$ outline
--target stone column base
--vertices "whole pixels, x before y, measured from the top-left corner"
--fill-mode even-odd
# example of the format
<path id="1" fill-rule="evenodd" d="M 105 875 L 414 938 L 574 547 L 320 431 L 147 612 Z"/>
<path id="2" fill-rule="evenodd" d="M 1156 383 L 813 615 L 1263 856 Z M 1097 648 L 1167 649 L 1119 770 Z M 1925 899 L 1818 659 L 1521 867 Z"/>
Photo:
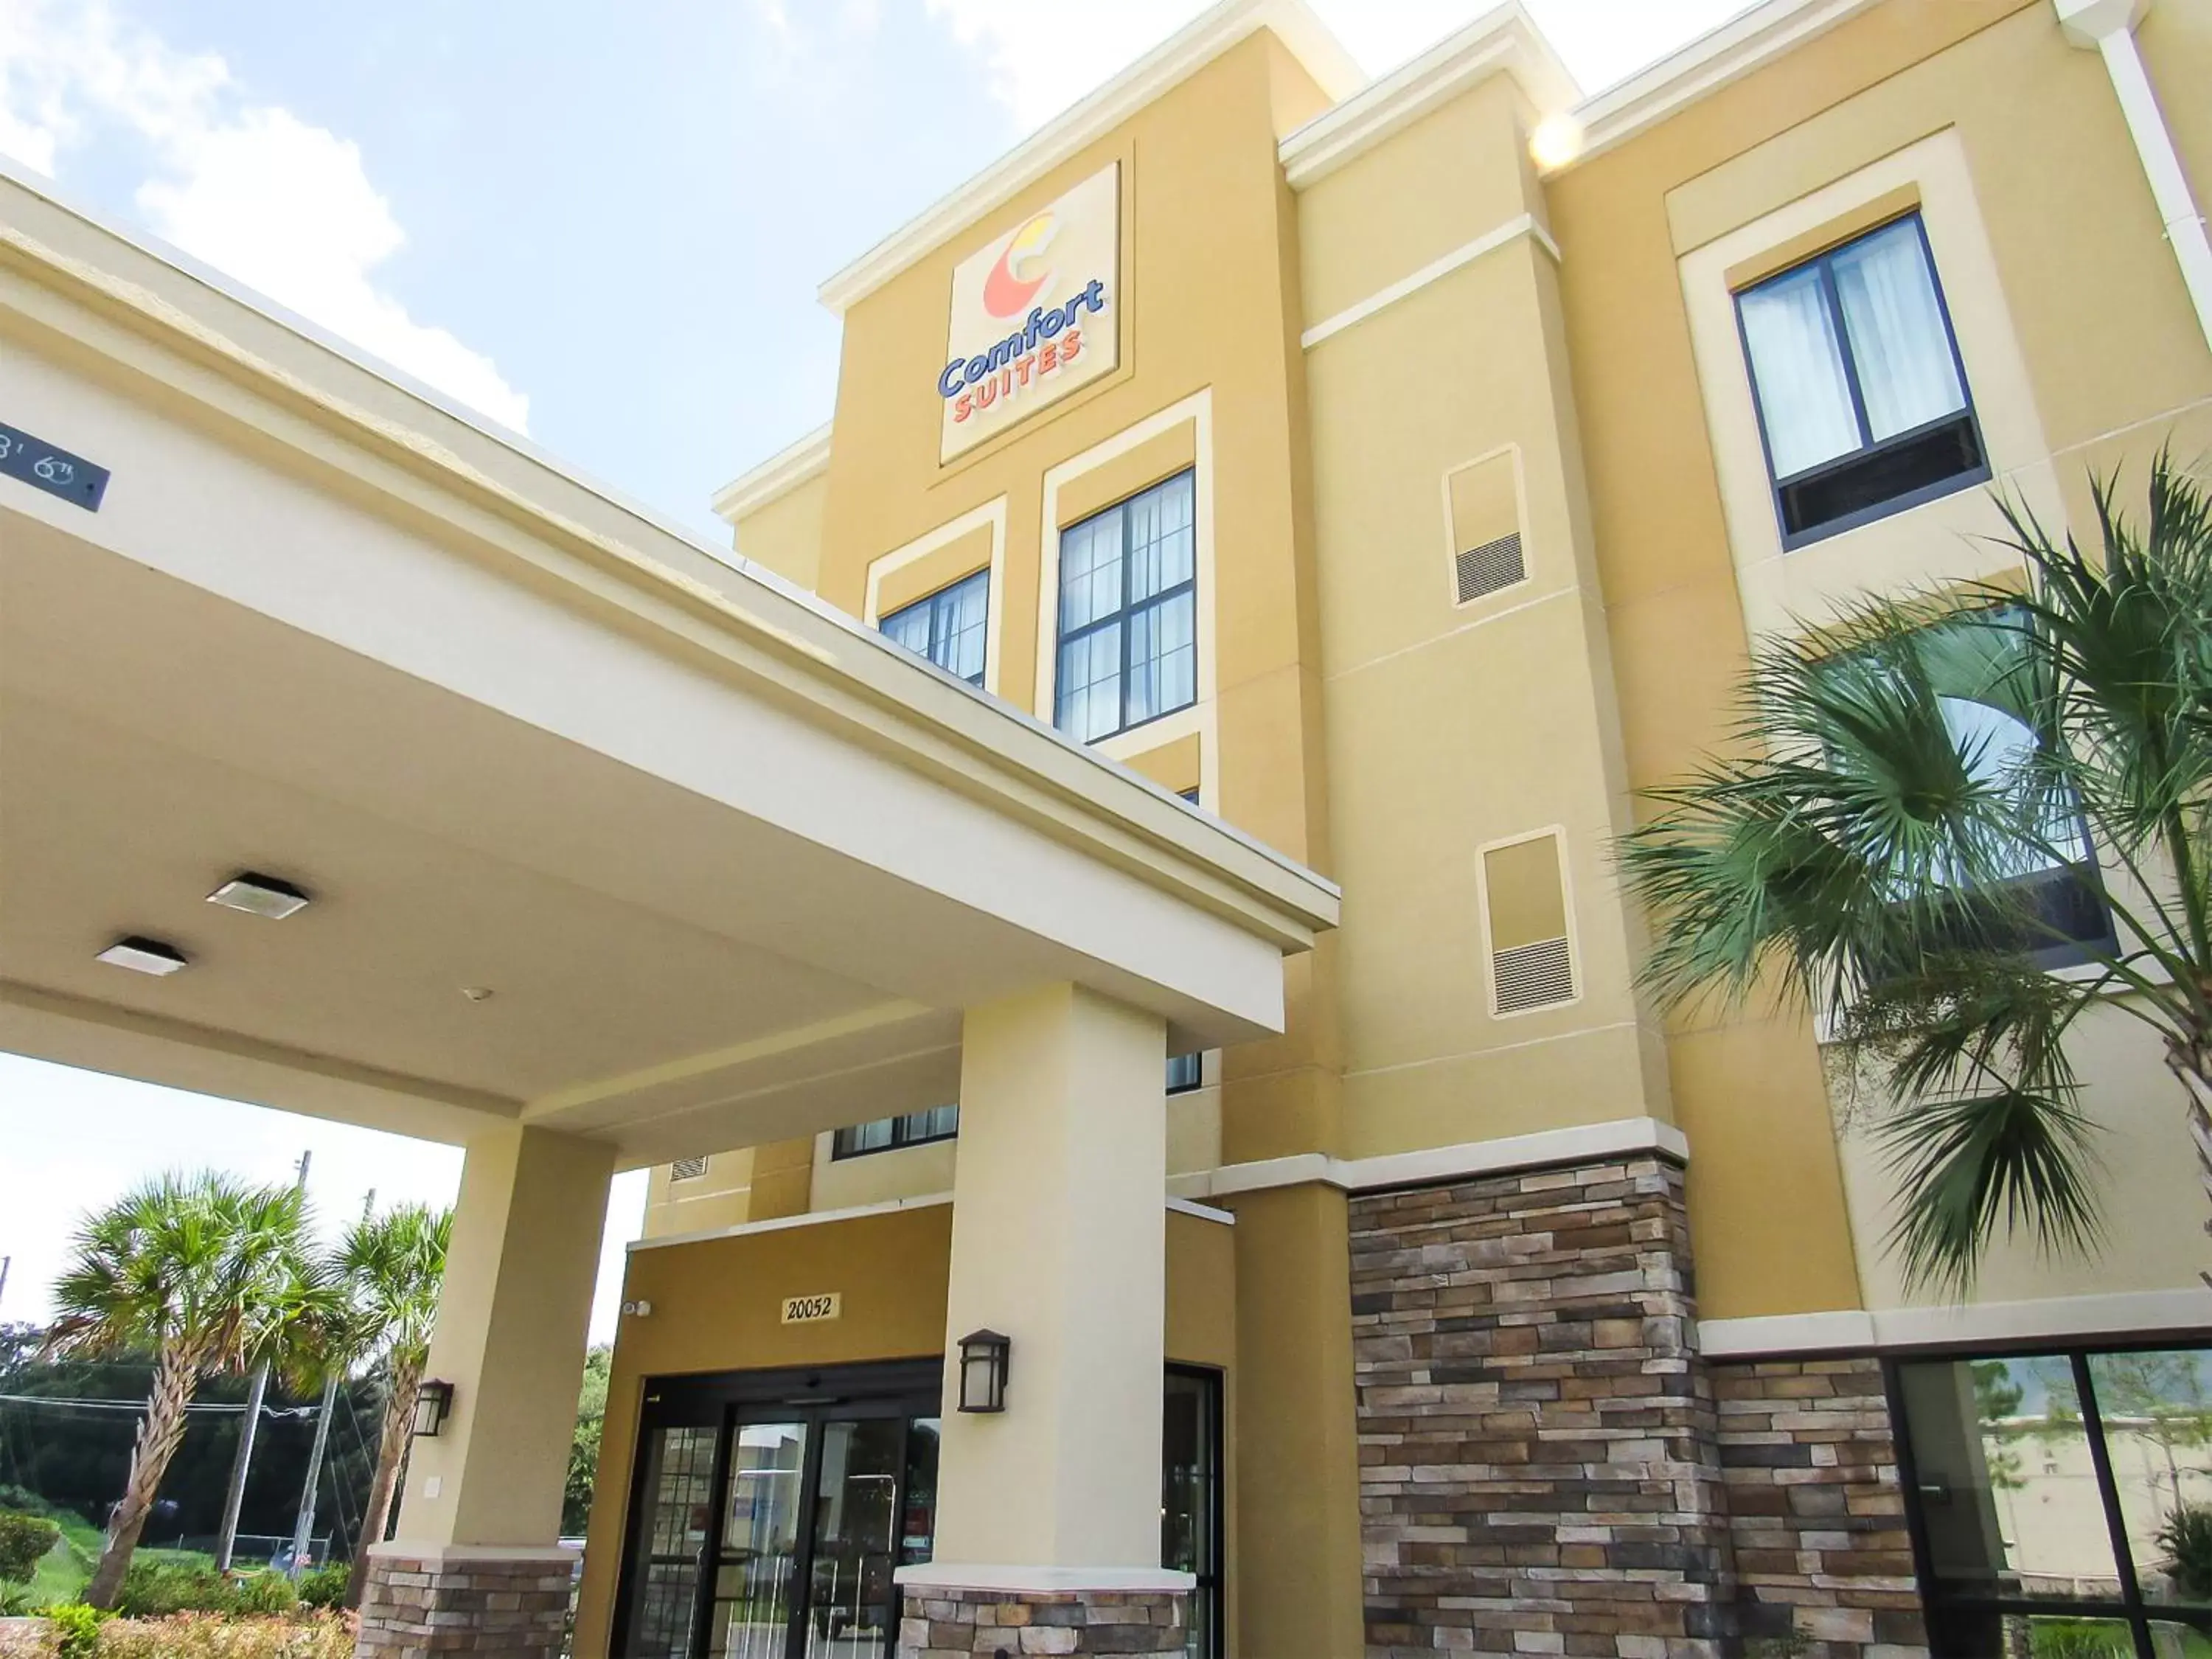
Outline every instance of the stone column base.
<path id="1" fill-rule="evenodd" d="M 898 1659 L 1022 1659 L 1033 1655 L 1080 1655 L 1093 1659 L 1127 1659 L 1182 1652 L 1185 1645 L 1188 1595 L 1179 1590 L 1006 1590 L 916 1585 L 905 1590 Z"/>
<path id="2" fill-rule="evenodd" d="M 362 1601 L 356 1659 L 428 1659 L 428 1656 L 461 1653 L 505 1659 L 559 1659 L 571 1597 L 574 1552 L 417 1547 L 393 1543 L 373 1550 Z"/>

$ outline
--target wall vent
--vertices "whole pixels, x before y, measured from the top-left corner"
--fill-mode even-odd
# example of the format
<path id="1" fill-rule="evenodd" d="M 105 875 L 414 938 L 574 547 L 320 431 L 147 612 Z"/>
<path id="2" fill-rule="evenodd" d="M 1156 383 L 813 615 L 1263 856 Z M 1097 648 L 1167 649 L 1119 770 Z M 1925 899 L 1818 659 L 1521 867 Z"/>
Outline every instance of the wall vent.
<path id="1" fill-rule="evenodd" d="M 1495 1007 L 1499 1014 L 1519 1012 L 1573 1000 L 1574 988 L 1569 939 L 1559 937 L 1500 950 L 1494 954 Z"/>
<path id="2" fill-rule="evenodd" d="M 1522 580 L 1526 574 L 1520 533 L 1517 530 L 1455 555 L 1457 600 L 1463 605 Z"/>
<path id="3" fill-rule="evenodd" d="M 1444 501 L 1449 549 L 1454 556 L 1455 604 L 1463 606 L 1526 580 L 1528 574 L 1517 449 L 1510 446 L 1449 471 L 1444 478 Z"/>
<path id="4" fill-rule="evenodd" d="M 1480 853 L 1482 914 L 1491 969 L 1492 1014 L 1504 1017 L 1572 1002 L 1577 998 L 1576 963 L 1566 884 L 1564 839 L 1559 830 L 1551 830 L 1490 845 Z"/>
<path id="5" fill-rule="evenodd" d="M 677 1159 L 671 1166 L 671 1182 L 679 1182 L 697 1179 L 704 1176 L 708 1169 L 708 1158 L 703 1156 Z"/>

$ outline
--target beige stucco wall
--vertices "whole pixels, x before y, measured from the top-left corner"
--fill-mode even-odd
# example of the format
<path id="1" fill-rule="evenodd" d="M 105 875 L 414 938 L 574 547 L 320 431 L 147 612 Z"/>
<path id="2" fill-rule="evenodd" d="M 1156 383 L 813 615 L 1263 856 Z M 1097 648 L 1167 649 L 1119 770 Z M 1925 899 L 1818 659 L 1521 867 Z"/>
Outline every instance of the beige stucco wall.
<path id="1" fill-rule="evenodd" d="M 734 521 L 733 539 L 736 550 L 750 561 L 763 565 L 811 592 L 819 580 L 824 512 L 828 497 L 828 475 L 824 471 L 763 503 Z"/>
<path id="2" fill-rule="evenodd" d="M 1565 254 L 1562 283 L 1630 778 L 1641 787 L 1678 776 L 1725 736 L 1729 694 L 1753 627 L 1777 626 L 1875 572 L 1896 583 L 1997 568 L 1960 534 L 1987 526 L 1985 504 L 1958 496 L 1821 545 L 1808 562 L 1761 544 L 1771 526 L 1724 491 L 1760 465 L 1743 411 L 1741 363 L 1710 345 L 1711 277 L 1744 259 L 1761 226 L 1781 241 L 1897 173 L 1921 183 L 1942 281 L 1970 310 L 1960 330 L 1977 395 L 1993 401 L 1991 446 L 2008 482 L 2085 526 L 2084 467 L 2143 456 L 2170 433 L 2185 450 L 2205 447 L 2212 372 L 2099 58 L 2066 45 L 2047 7 L 1984 0 L 1929 8 L 1892 2 L 1548 183 L 1553 222 Z M 1754 1010 L 1748 1018 L 1680 1020 L 1668 1044 L 1675 1109 L 1694 1151 L 1689 1189 L 1705 1314 L 1723 1317 L 1884 1304 L 1901 1292 L 1881 1249 L 1875 1175 L 1855 1147 L 1850 1200 L 1810 1024 L 1796 1013 Z M 2142 42 L 2161 88 L 2202 85 L 2212 67 L 2212 23 L 2198 8 L 2155 7 Z M 2197 1226 L 2186 1206 L 2148 1224 L 2172 1239 L 2125 1249 L 2094 1276 L 2103 1288 L 2165 1286 Z M 2095 1097 L 2130 1115 L 2142 1056 L 2097 1039 L 2083 1049 Z M 1984 1296 L 2047 1294 L 2054 1279 L 2009 1256 L 1991 1264 Z M 2212 176 L 2212 134 L 2193 107 L 2176 125 L 2198 177 Z"/>

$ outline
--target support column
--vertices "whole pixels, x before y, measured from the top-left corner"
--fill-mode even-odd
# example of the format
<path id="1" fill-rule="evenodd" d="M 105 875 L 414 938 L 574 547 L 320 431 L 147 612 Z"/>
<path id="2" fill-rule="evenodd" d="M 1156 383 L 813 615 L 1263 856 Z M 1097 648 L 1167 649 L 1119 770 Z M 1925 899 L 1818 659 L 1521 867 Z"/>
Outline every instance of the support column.
<path id="1" fill-rule="evenodd" d="M 1164 1031 L 1160 1019 L 1062 983 L 969 1010 L 965 1019 L 946 1339 L 946 1370 L 933 1562 L 898 1572 L 906 1595 L 899 1652 L 907 1659 L 948 1654 L 1133 1654 L 1182 1650 L 1190 1577 L 1159 1567 L 1165 1250 Z M 1012 1340 L 1004 1413 L 959 1413 L 958 1340 L 983 1327 Z"/>
<path id="2" fill-rule="evenodd" d="M 557 1545 L 562 1501 L 587 1340 L 590 1310 L 613 1162 L 611 1146 L 516 1125 L 469 1143 L 427 1375 L 454 1384 L 453 1407 L 437 1436 L 414 1441 L 397 1540 L 374 1547 L 357 1652 L 389 1659 L 457 1652 L 553 1659 L 561 1648 L 574 1553 Z"/>

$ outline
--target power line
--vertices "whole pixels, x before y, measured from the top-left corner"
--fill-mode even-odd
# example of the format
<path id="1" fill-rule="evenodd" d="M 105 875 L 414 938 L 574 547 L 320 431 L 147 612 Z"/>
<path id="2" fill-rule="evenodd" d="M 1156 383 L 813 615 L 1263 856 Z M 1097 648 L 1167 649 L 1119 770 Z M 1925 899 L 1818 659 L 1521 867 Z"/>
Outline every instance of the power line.
<path id="1" fill-rule="evenodd" d="M 147 1401 L 26 1395 L 0 1394 L 0 1404 L 144 1413 Z M 194 1402 L 183 1408 L 189 1413 L 243 1413 L 249 1408 L 246 1403 Z M 311 1416 L 313 1407 L 264 1407 L 260 1412 L 264 1419 L 295 1419 Z"/>

